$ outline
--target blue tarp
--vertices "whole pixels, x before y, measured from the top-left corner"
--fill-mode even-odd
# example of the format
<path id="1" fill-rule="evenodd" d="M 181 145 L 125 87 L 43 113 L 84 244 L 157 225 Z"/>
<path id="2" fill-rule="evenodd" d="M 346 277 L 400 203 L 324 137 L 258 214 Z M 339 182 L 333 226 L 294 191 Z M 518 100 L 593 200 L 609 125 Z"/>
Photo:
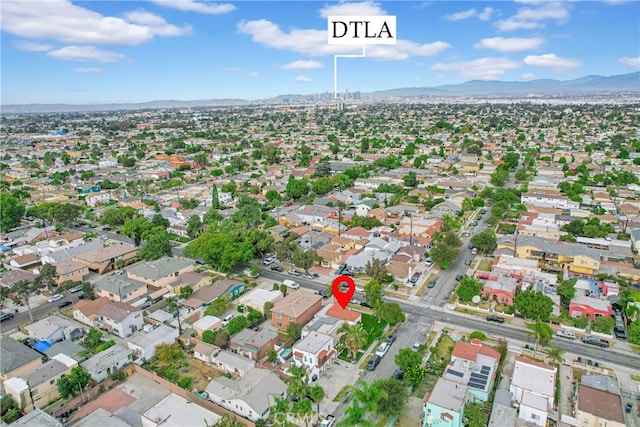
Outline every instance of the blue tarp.
<path id="1" fill-rule="evenodd" d="M 42 353 L 43 353 L 47 350 L 52 346 L 52 344 L 45 340 L 38 342 L 34 347 L 34 349 Z"/>

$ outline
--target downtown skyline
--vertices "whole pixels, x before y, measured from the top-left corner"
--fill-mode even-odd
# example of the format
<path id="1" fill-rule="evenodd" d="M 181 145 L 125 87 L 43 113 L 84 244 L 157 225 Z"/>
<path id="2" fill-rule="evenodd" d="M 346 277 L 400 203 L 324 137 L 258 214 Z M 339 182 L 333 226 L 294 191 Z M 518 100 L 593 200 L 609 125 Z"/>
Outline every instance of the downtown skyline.
<path id="1" fill-rule="evenodd" d="M 333 91 L 333 55 L 361 53 L 361 47 L 328 45 L 326 32 L 328 15 L 396 15 L 398 39 L 396 46 L 367 46 L 365 58 L 341 58 L 338 62 L 338 91 L 372 91 L 403 87 L 437 86 L 475 80 L 525 81 L 542 78 L 566 80 L 589 75 L 623 74 L 640 70 L 640 3 L 635 1 L 571 2 L 522 1 L 518 2 L 299 2 L 209 2 L 156 0 L 143 2 L 74 2 L 62 0 L 21 2 L 10 0 L 0 3 L 2 39 L 2 104 L 142 102 L 163 99 L 188 100 L 222 98 L 262 99 L 289 93 L 317 93 Z"/>

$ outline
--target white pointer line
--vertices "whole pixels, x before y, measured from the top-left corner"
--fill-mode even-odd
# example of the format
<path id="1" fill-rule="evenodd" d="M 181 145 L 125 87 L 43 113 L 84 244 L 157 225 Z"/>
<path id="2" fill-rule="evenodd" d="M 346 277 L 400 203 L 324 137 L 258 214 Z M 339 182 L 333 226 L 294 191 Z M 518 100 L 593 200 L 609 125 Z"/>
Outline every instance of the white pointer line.
<path id="1" fill-rule="evenodd" d="M 337 99 L 337 60 L 339 57 L 346 58 L 352 58 L 365 57 L 365 46 L 367 46 L 363 44 L 362 47 L 362 54 L 350 54 L 338 55 L 334 55 L 334 99 Z"/>

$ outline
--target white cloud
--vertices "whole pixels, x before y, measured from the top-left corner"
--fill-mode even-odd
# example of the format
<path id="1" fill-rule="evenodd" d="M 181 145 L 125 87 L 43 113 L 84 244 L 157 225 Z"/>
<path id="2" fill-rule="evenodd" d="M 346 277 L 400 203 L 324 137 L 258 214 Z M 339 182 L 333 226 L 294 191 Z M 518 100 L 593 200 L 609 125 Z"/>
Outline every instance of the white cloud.
<path id="1" fill-rule="evenodd" d="M 79 73 L 99 73 L 103 72 L 103 69 L 98 67 L 77 67 L 73 69 L 74 72 Z"/>
<path id="2" fill-rule="evenodd" d="M 156 36 L 175 36 L 191 32 L 191 27 L 187 26 L 181 28 L 167 23 L 159 17 L 151 18 L 155 15 L 145 12 L 132 12 L 132 16 L 139 22 L 129 22 L 125 19 L 118 17 L 106 16 L 80 6 L 72 4 L 69 0 L 50 0 L 36 3 L 26 1 L 8 1 L 2 2 L 2 12 L 0 16 L 0 25 L 5 32 L 27 38 L 49 39 L 65 43 L 77 43 L 123 45 L 135 45 L 150 41 Z M 143 24 L 139 23 L 144 19 L 148 21 L 153 20 L 154 25 Z"/>
<path id="3" fill-rule="evenodd" d="M 314 69 L 323 68 L 324 66 L 323 64 L 317 61 L 310 60 L 304 61 L 306 60 L 298 60 L 291 63 L 285 65 L 280 68 L 287 70 Z"/>
<path id="4" fill-rule="evenodd" d="M 54 47 L 48 44 L 25 41 L 19 41 L 15 43 L 15 47 L 19 49 L 19 50 L 35 52 L 45 52 L 50 50 Z"/>
<path id="5" fill-rule="evenodd" d="M 495 12 L 493 8 L 489 7 L 485 7 L 482 12 L 478 14 L 478 18 L 481 20 L 486 21 L 490 19 L 494 12 Z"/>
<path id="6" fill-rule="evenodd" d="M 187 12 L 197 12 L 199 13 L 216 15 L 225 14 L 235 10 L 237 8 L 232 4 L 225 3 L 221 4 L 200 2 L 192 0 L 151 0 L 155 3 L 168 8 L 171 8 Z"/>
<path id="7" fill-rule="evenodd" d="M 486 38 L 482 40 L 474 45 L 475 48 L 485 48 L 499 51 L 505 53 L 517 52 L 522 51 L 537 49 L 544 43 L 544 39 L 542 37 L 522 38 L 511 38 L 496 37 L 492 38 Z"/>
<path id="8" fill-rule="evenodd" d="M 526 65 L 549 68 L 559 72 L 571 70 L 581 65 L 581 62 L 573 59 L 569 59 L 561 58 L 552 53 L 539 55 L 529 55 L 523 60 Z"/>
<path id="9" fill-rule="evenodd" d="M 238 24 L 238 32 L 252 36 L 253 41 L 262 45 L 276 49 L 285 50 L 313 56 L 317 56 L 337 54 L 362 54 L 362 46 L 344 46 L 327 44 L 327 35 L 326 30 L 305 29 L 294 29 L 287 33 L 281 30 L 278 25 L 265 19 L 259 20 L 243 21 Z M 374 45 L 366 47 L 366 57 L 384 60 L 403 60 L 413 56 L 429 56 L 434 55 L 451 46 L 447 43 L 440 41 L 427 44 L 420 44 L 407 40 L 397 40 L 397 44 L 393 46 Z"/>
<path id="10" fill-rule="evenodd" d="M 536 76 L 535 74 L 531 73 L 525 73 L 520 76 L 523 80 L 530 80 L 535 78 Z"/>
<path id="11" fill-rule="evenodd" d="M 260 77 L 260 73 L 255 71 L 253 72 L 251 72 L 247 75 L 251 78 L 256 78 Z"/>
<path id="12" fill-rule="evenodd" d="M 144 11 L 133 11 L 125 14 L 124 17 L 127 21 L 137 24 L 148 26 L 153 35 L 164 36 L 177 36 L 189 33 L 192 31 L 192 27 L 187 25 L 181 28 L 167 23 L 165 19 L 158 15 Z"/>
<path id="13" fill-rule="evenodd" d="M 446 19 L 453 21 L 464 20 L 475 16 L 477 12 L 475 8 L 474 8 L 458 12 L 448 15 L 445 16 L 445 20 Z"/>
<path id="14" fill-rule="evenodd" d="M 65 47 L 47 52 L 46 55 L 57 59 L 84 62 L 98 62 L 102 63 L 117 62 L 123 61 L 127 59 L 125 55 L 116 52 L 100 50 L 94 46 L 65 46 Z"/>
<path id="15" fill-rule="evenodd" d="M 496 58 L 487 57 L 465 62 L 445 63 L 438 63 L 433 65 L 431 69 L 437 71 L 456 71 L 461 78 L 469 79 L 496 80 L 501 78 L 507 71 L 516 69 L 520 67 L 521 63 L 517 61 L 513 61 L 505 58 Z"/>
<path id="16" fill-rule="evenodd" d="M 341 15 L 345 16 L 362 15 L 382 15 L 386 14 L 385 10 L 381 8 L 379 4 L 371 1 L 359 2 L 351 2 L 341 1 L 340 3 L 332 5 L 328 5 L 320 9 L 320 15 L 323 19 L 329 16 Z"/>
<path id="17" fill-rule="evenodd" d="M 618 62 L 624 65 L 625 65 L 636 68 L 640 68 L 640 57 L 628 58 L 630 57 L 623 57 L 618 60 Z"/>
<path id="18" fill-rule="evenodd" d="M 530 6 L 526 7 L 520 7 L 515 15 L 503 20 L 496 21 L 495 25 L 499 31 L 504 32 L 520 29 L 533 29 L 546 27 L 544 21 L 549 20 L 555 21 L 557 25 L 567 22 L 570 18 L 570 8 L 568 4 L 557 1 L 519 1 Z"/>
<path id="19" fill-rule="evenodd" d="M 297 82 L 299 82 L 306 83 L 314 81 L 310 78 L 302 75 L 295 78 L 296 83 Z"/>
<path id="20" fill-rule="evenodd" d="M 506 19 L 497 21 L 495 24 L 498 30 L 498 31 L 505 32 L 512 31 L 520 29 L 534 29 L 543 28 L 544 24 L 536 22 L 516 20 L 511 18 Z"/>

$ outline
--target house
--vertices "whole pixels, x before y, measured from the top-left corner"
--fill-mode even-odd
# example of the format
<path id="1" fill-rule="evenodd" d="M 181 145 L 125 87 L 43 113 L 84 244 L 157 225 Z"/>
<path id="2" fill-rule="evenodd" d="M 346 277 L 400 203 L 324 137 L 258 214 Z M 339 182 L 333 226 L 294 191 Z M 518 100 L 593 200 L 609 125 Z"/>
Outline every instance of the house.
<path id="1" fill-rule="evenodd" d="M 565 209 L 578 209 L 581 203 L 573 201 L 566 196 L 555 193 L 538 190 L 521 194 L 521 203 L 528 205 Z"/>
<path id="2" fill-rule="evenodd" d="M 354 324 L 360 322 L 362 314 L 359 312 L 347 309 L 348 308 L 342 308 L 338 303 L 334 303 L 326 309 L 324 313 L 326 316 L 335 318 L 343 321 L 350 324 Z"/>
<path id="3" fill-rule="evenodd" d="M 153 261 L 147 261 L 131 267 L 127 269 L 127 276 L 131 279 L 144 283 L 155 289 L 166 287 L 176 280 L 180 276 L 188 272 L 192 272 L 194 268 L 193 261 L 187 258 L 175 257 L 169 257 L 165 256 Z"/>
<path id="4" fill-rule="evenodd" d="M 211 355 L 210 364 L 215 368 L 223 372 L 239 376 L 243 376 L 253 369 L 255 368 L 255 361 L 246 357 L 240 355 L 226 350 L 222 350 L 215 352 Z"/>
<path id="5" fill-rule="evenodd" d="M 9 265 L 13 267 L 23 269 L 30 266 L 38 264 L 39 260 L 37 254 L 29 253 L 24 255 L 15 257 L 9 261 Z"/>
<path id="6" fill-rule="evenodd" d="M 580 383 L 576 388 L 574 400 L 576 404 L 574 417 L 578 422 L 580 426 L 602 426 L 621 427 L 625 426 L 625 418 L 623 410 L 623 403 L 621 398 L 620 389 L 617 383 L 609 377 L 604 377 L 604 381 L 599 381 L 599 375 L 584 375 Z M 614 382 L 613 388 L 608 382 Z"/>
<path id="7" fill-rule="evenodd" d="M 320 372 L 325 370 L 325 368 L 337 355 L 333 337 L 319 332 L 310 332 L 299 341 L 292 346 L 293 356 L 293 361 L 299 368 L 303 366 L 307 368 L 310 379 L 317 378 Z"/>
<path id="8" fill-rule="evenodd" d="M 31 412 L 35 407 L 40 408 L 48 406 L 50 402 L 60 397 L 56 383 L 58 379 L 65 375 L 69 374 L 73 367 L 78 365 L 77 361 L 62 354 L 58 354 L 45 363 L 17 377 L 10 378 L 4 382 L 4 387 L 6 394 L 12 396 L 15 401 L 21 406 L 25 412 Z"/>
<path id="9" fill-rule="evenodd" d="M 54 315 L 48 317 L 35 322 L 22 328 L 28 332 L 28 336 L 38 341 L 46 341 L 52 344 L 63 340 L 79 338 L 84 335 L 82 328 L 66 318 Z"/>
<path id="10" fill-rule="evenodd" d="M 206 306 L 210 304 L 219 297 L 226 296 L 231 299 L 233 299 L 239 296 L 244 292 L 245 286 L 243 282 L 236 279 L 222 279 L 208 286 L 204 286 L 194 293 L 185 302 L 185 306 L 190 309 L 196 309 L 202 306 Z"/>
<path id="11" fill-rule="evenodd" d="M 206 343 L 201 341 L 196 344 L 194 348 L 194 352 L 193 356 L 197 359 L 209 364 L 211 363 L 214 357 L 214 354 L 217 354 L 220 350 L 220 348 L 212 344 Z"/>
<path id="12" fill-rule="evenodd" d="M 436 383 L 431 393 L 426 393 L 423 399 L 424 406 L 423 409 L 424 413 L 423 416 L 422 427 L 462 427 L 464 418 L 464 407 L 467 401 L 468 386 L 442 378 L 440 378 Z"/>
<path id="13" fill-rule="evenodd" d="M 128 365 L 132 362 L 132 357 L 133 351 L 118 344 L 113 346 L 95 355 L 80 363 L 80 366 L 86 370 L 91 375 L 91 379 L 99 383 L 103 381 L 113 374 L 118 372 L 124 367 Z"/>
<path id="14" fill-rule="evenodd" d="M 192 328 L 198 337 L 202 338 L 202 334 L 206 331 L 214 331 L 218 330 L 222 328 L 222 320 L 214 316 L 209 315 L 205 315 L 192 324 Z"/>
<path id="15" fill-rule="evenodd" d="M 148 332 L 138 331 L 129 337 L 127 343 L 129 348 L 134 351 L 134 363 L 143 363 L 153 357 L 155 354 L 156 347 L 161 344 L 171 344 L 175 341 L 179 334 L 177 329 L 165 325 L 161 325 Z"/>
<path id="16" fill-rule="evenodd" d="M 513 301 L 515 297 L 518 281 L 514 278 L 501 275 L 495 280 L 487 280 L 484 284 L 482 291 L 482 294 L 487 301 L 495 301 L 501 304 L 513 305 Z"/>
<path id="17" fill-rule="evenodd" d="M 122 338 L 126 338 L 137 331 L 142 329 L 144 322 L 142 310 L 125 303 L 117 301 L 108 301 L 107 303 L 98 308 L 95 312 L 95 318 L 93 322 L 94 326 L 107 331 Z"/>
<path id="18" fill-rule="evenodd" d="M 54 280 L 58 285 L 66 281 L 74 281 L 83 282 L 89 273 L 88 267 L 84 264 L 80 262 L 71 259 L 67 259 L 59 262 L 55 264 L 57 277 Z"/>
<path id="19" fill-rule="evenodd" d="M 267 329 L 262 329 L 258 331 L 254 331 L 250 329 L 244 329 L 231 337 L 230 348 L 235 352 L 256 361 L 260 361 L 267 356 L 267 352 L 275 346 L 279 339 L 277 332 Z"/>
<path id="20" fill-rule="evenodd" d="M 113 301 L 124 301 L 122 302 L 134 301 L 146 295 L 147 291 L 147 285 L 141 281 L 134 280 L 123 274 L 113 274 L 99 278 L 94 284 L 94 291 L 97 298 L 104 296 Z"/>
<path id="21" fill-rule="evenodd" d="M 35 410 L 23 416 L 11 424 L 12 427 L 62 427 L 64 426 L 58 419 L 44 411 L 38 408 L 35 409 Z"/>
<path id="22" fill-rule="evenodd" d="M 76 254 L 72 259 L 86 265 L 90 271 L 93 271 L 102 274 L 111 269 L 117 269 L 116 263 L 120 261 L 125 263 L 130 260 L 134 259 L 137 255 L 137 248 L 131 245 L 120 243 L 111 245 Z"/>
<path id="23" fill-rule="evenodd" d="M 290 323 L 296 323 L 302 326 L 306 325 L 322 307 L 322 297 L 306 290 L 299 289 L 289 293 L 274 305 L 271 311 L 272 321 L 272 325 L 280 330 L 285 330 Z"/>
<path id="24" fill-rule="evenodd" d="M 549 365 L 534 361 L 528 358 L 520 356 L 516 356 L 513 374 L 510 388 L 514 401 L 519 402 L 518 418 L 527 422 L 540 426 L 545 426 L 549 415 L 549 411 L 553 408 L 554 402 L 556 375 L 556 369 Z"/>
<path id="25" fill-rule="evenodd" d="M 169 292 L 180 293 L 181 288 L 185 287 L 189 287 L 196 291 L 200 289 L 205 286 L 210 285 L 212 281 L 212 277 L 207 274 L 203 273 L 188 272 L 181 275 L 175 280 L 167 285 L 166 288 Z"/>
<path id="26" fill-rule="evenodd" d="M 330 243 L 318 249 L 316 253 L 321 260 L 322 267 L 329 268 L 336 268 L 343 260 L 343 252 L 341 248 L 338 244 Z"/>
<path id="27" fill-rule="evenodd" d="M 27 271 L 16 269 L 18 270 L 8 270 L 1 274 L 0 275 L 0 286 L 7 287 L 9 288 L 21 280 L 25 280 L 32 281 L 37 277 L 33 272 Z"/>
<path id="28" fill-rule="evenodd" d="M 212 426 L 216 425 L 221 421 L 222 417 L 218 414 L 185 398 L 174 393 L 170 393 L 148 409 L 138 418 L 141 426 L 148 427 L 191 426 Z M 104 427 L 117 427 L 115 426 L 93 423 Z"/>
<path id="29" fill-rule="evenodd" d="M 252 421 L 260 419 L 266 419 L 269 415 L 269 409 L 274 403 L 276 398 L 281 398 L 286 396 L 287 385 L 274 373 L 264 369 L 254 368 L 245 375 L 235 380 L 223 376 L 213 379 L 206 388 L 210 400 L 220 406 Z"/>
<path id="30" fill-rule="evenodd" d="M 84 359 L 84 347 L 72 341 L 68 340 L 64 340 L 56 343 L 43 352 L 48 358 L 52 358 L 54 356 L 58 354 L 63 354 L 75 360 L 79 361 Z"/>
<path id="31" fill-rule="evenodd" d="M 74 308 L 72 314 L 74 319 L 82 323 L 92 327 L 94 326 L 94 321 L 96 317 L 96 311 L 104 305 L 111 301 L 106 297 L 99 297 L 98 299 L 92 300 L 85 299 L 79 300 L 74 304 Z"/>
<path id="32" fill-rule="evenodd" d="M 497 389 L 494 396 L 493 406 L 489 421 L 488 427 L 494 427 L 515 426 L 517 417 L 517 409 L 511 406 L 512 396 L 508 390 L 502 389 Z"/>
<path id="33" fill-rule="evenodd" d="M 606 297 L 611 290 L 603 282 L 603 287 L 601 288 L 598 281 L 586 279 L 578 279 L 574 285 L 575 293 L 569 304 L 569 315 L 573 317 L 579 318 L 587 315 L 592 321 L 597 316 L 601 316 L 610 317 L 612 313 L 612 308 L 611 303 Z M 614 285 L 612 294 L 618 295 L 618 287 Z"/>
<path id="34" fill-rule="evenodd" d="M 443 378 L 451 381 L 460 383 L 468 386 L 468 392 L 467 401 L 474 401 L 487 402 L 494 382 L 496 378 L 500 359 L 500 353 L 496 350 L 484 344 L 479 339 L 472 339 L 471 342 L 458 341 L 453 350 L 451 356 L 451 360 L 445 371 Z"/>
<path id="35" fill-rule="evenodd" d="M 515 245 L 515 252 L 518 258 L 522 258 L 536 260 L 546 267 L 551 269 L 562 270 L 566 269 L 576 274 L 593 276 L 600 267 L 600 251 L 577 243 L 560 242 L 543 238 L 530 236 L 522 236 L 518 235 L 517 238 L 510 241 L 511 237 L 500 238 L 498 242 L 498 250 L 507 248 L 513 251 Z"/>
<path id="36" fill-rule="evenodd" d="M 248 312 L 247 308 L 251 308 L 259 312 L 264 313 L 264 307 L 267 302 L 274 304 L 284 297 L 279 290 L 269 290 L 261 288 L 255 288 L 240 297 L 237 301 L 237 306 L 245 306 L 245 312 Z"/>
<path id="37" fill-rule="evenodd" d="M 22 376 L 27 372 L 31 371 L 42 364 L 42 354 L 8 336 L 0 336 L 0 380 L 5 381 L 10 378 Z"/>

